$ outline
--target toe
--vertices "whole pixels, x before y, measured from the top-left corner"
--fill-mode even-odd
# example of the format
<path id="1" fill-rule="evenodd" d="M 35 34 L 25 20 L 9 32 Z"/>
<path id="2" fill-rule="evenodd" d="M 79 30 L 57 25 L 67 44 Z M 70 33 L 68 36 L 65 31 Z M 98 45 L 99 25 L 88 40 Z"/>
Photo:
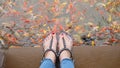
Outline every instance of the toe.
<path id="1" fill-rule="evenodd" d="M 52 49 L 56 51 L 57 41 L 56 34 L 51 35 L 53 36 L 53 38 Z"/>
<path id="2" fill-rule="evenodd" d="M 52 38 L 52 35 L 50 34 L 44 39 L 43 44 L 46 45 L 44 44 L 49 43 Z"/>
<path id="3" fill-rule="evenodd" d="M 63 43 L 61 42 L 63 37 L 63 33 L 60 33 L 59 38 L 60 43 Z"/>
<path id="4" fill-rule="evenodd" d="M 56 38 L 56 33 L 52 35 L 54 40 L 58 40 Z"/>
<path id="5" fill-rule="evenodd" d="M 63 42 L 63 38 L 62 40 L 63 36 L 63 33 L 60 33 L 59 38 L 59 47 L 58 45 L 59 49 L 62 49 L 64 47 Z"/>
<path id="6" fill-rule="evenodd" d="M 47 39 L 48 40 L 52 39 L 52 34 L 50 34 Z"/>
<path id="7" fill-rule="evenodd" d="M 68 41 L 69 41 L 69 40 L 68 36 L 64 33 L 63 35 L 65 40 Z"/>

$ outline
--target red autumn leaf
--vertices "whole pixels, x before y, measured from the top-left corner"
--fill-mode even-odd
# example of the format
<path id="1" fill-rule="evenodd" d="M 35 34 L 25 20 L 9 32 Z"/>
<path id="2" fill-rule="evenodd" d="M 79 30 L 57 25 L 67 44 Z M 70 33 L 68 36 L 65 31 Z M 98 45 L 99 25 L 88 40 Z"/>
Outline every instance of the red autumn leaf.
<path id="1" fill-rule="evenodd" d="M 49 21 L 49 18 L 46 14 L 45 19 L 47 21 Z"/>
<path id="2" fill-rule="evenodd" d="M 94 5 L 95 1 L 96 0 L 90 0 L 90 4 L 93 5 Z"/>
<path id="3" fill-rule="evenodd" d="M 45 2 L 45 0 L 39 0 L 40 4 L 41 3 Z"/>
<path id="4" fill-rule="evenodd" d="M 6 34 L 7 37 L 11 37 L 11 34 Z"/>
<path id="5" fill-rule="evenodd" d="M 17 32 L 23 32 L 23 30 L 17 30 Z"/>
<path id="6" fill-rule="evenodd" d="M 54 0 L 54 4 L 59 4 L 60 1 L 58 0 Z"/>
<path id="7" fill-rule="evenodd" d="M 56 33 L 57 31 L 57 25 L 55 24 L 52 30 L 53 33 Z"/>
<path id="8" fill-rule="evenodd" d="M 56 12 L 56 10 L 55 6 L 51 8 L 52 13 L 53 12 Z"/>
<path id="9" fill-rule="evenodd" d="M 31 6 L 26 10 L 29 11 L 33 10 L 33 6 Z"/>
<path id="10" fill-rule="evenodd" d="M 17 39 L 12 35 L 10 34 L 6 34 L 6 38 L 7 37 L 9 43 L 12 42 L 10 43 L 16 44 L 17 43 Z"/>
<path id="11" fill-rule="evenodd" d="M 118 40 L 113 37 L 109 39 L 108 42 L 113 43 L 113 42 L 117 42 Z"/>
<path id="12" fill-rule="evenodd" d="M 21 20 L 25 23 L 30 23 L 31 21 L 31 20 L 23 18 Z"/>
<path id="13" fill-rule="evenodd" d="M 65 29 L 63 27 L 60 23 L 59 25 L 60 31 Z"/>
<path id="14" fill-rule="evenodd" d="M 81 12 L 84 14 L 86 13 L 87 9 L 85 9 Z"/>
<path id="15" fill-rule="evenodd" d="M 17 39 L 14 37 L 12 37 L 11 40 L 12 43 L 15 44 L 17 43 Z"/>
<path id="16" fill-rule="evenodd" d="M 82 0 L 77 0 L 80 2 L 82 2 Z"/>
<path id="17" fill-rule="evenodd" d="M 74 8 L 73 7 L 73 4 L 71 2 L 68 7 L 70 9 Z"/>
<path id="18" fill-rule="evenodd" d="M 66 11 L 66 13 L 69 13 L 73 7 L 73 5 L 74 4 L 70 3 L 67 8 Z"/>
<path id="19" fill-rule="evenodd" d="M 79 10 L 78 12 L 78 16 L 81 16 L 81 12 Z"/>
<path id="20" fill-rule="evenodd" d="M 23 22 L 27 23 L 30 23 L 30 20 L 27 19 Z"/>
<path id="21" fill-rule="evenodd" d="M 43 35 L 42 38 L 43 39 L 47 37 L 46 35 Z"/>
<path id="22" fill-rule="evenodd" d="M 30 38 L 32 43 L 36 44 L 36 43 L 35 39 L 31 38 Z"/>
<path id="23" fill-rule="evenodd" d="M 42 39 L 38 39 L 38 42 L 41 43 L 42 43 L 43 40 Z"/>
<path id="24" fill-rule="evenodd" d="M 23 5 L 23 9 L 26 10 L 27 10 L 27 1 L 24 1 Z"/>
<path id="25" fill-rule="evenodd" d="M 16 11 L 12 11 L 11 14 L 16 15 L 18 15 L 16 16 L 20 15 L 20 12 L 15 10 Z"/>
<path id="26" fill-rule="evenodd" d="M 104 11 L 100 10 L 99 13 L 102 15 L 104 15 Z"/>

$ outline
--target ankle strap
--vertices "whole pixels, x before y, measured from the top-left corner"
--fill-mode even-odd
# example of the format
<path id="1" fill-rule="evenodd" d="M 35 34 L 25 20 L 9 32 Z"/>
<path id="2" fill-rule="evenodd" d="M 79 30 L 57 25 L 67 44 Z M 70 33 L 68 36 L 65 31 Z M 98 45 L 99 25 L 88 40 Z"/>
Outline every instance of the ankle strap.
<path id="1" fill-rule="evenodd" d="M 73 59 L 72 53 L 71 50 L 70 50 L 67 48 L 63 48 L 63 49 L 59 51 L 61 52 L 58 52 L 57 56 L 60 57 L 61 53 L 66 50 L 67 51 L 70 53 L 70 58 Z"/>
<path id="2" fill-rule="evenodd" d="M 50 51 L 52 51 L 55 55 L 57 58 L 57 53 L 52 49 L 48 49 L 44 52 L 43 57 L 45 57 L 45 54 Z"/>

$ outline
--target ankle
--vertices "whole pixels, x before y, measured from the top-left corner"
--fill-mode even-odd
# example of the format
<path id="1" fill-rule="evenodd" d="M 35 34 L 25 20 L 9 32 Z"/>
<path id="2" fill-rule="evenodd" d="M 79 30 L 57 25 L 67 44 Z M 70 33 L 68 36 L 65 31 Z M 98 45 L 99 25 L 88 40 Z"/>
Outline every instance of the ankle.
<path id="1" fill-rule="evenodd" d="M 56 59 L 56 58 L 55 54 L 51 51 L 50 51 L 45 54 L 45 58 L 51 59 L 54 64 Z"/>
<path id="2" fill-rule="evenodd" d="M 62 60 L 67 58 L 70 59 L 70 52 L 66 50 L 64 50 L 60 55 L 59 59 L 60 59 L 61 62 Z"/>

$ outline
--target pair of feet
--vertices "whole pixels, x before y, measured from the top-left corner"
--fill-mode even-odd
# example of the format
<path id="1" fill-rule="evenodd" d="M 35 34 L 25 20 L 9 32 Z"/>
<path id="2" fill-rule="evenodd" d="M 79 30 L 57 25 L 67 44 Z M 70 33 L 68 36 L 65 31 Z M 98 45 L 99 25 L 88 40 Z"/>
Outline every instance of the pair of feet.
<path id="1" fill-rule="evenodd" d="M 59 40 L 57 40 L 57 36 L 56 33 L 55 34 L 52 34 L 52 33 L 48 35 L 47 37 L 44 39 L 44 42 L 43 42 L 43 47 L 45 51 L 47 50 L 50 49 L 50 45 L 51 45 L 51 49 L 54 50 L 56 52 L 56 51 L 59 51 L 60 52 L 61 51 L 60 55 L 59 55 L 59 60 L 62 61 L 63 59 L 65 59 L 65 58 L 71 58 L 71 54 L 70 54 L 70 51 L 68 51 L 72 49 L 73 41 L 72 38 L 68 34 L 62 32 L 62 33 L 60 33 L 58 37 L 59 37 Z M 47 58 L 52 60 L 54 64 L 56 60 L 56 56 L 55 53 L 53 51 L 48 51 L 48 52 L 46 52 L 44 58 Z M 69 49 L 69 50 L 65 50 L 65 47 L 66 49 Z M 51 40 L 52 40 L 52 44 L 51 44 Z M 58 50 L 57 50 L 57 47 L 58 47 Z M 59 44 L 57 45 L 57 43 Z M 63 51 L 61 51 L 62 49 Z M 63 49 L 64 49 L 64 50 Z"/>

